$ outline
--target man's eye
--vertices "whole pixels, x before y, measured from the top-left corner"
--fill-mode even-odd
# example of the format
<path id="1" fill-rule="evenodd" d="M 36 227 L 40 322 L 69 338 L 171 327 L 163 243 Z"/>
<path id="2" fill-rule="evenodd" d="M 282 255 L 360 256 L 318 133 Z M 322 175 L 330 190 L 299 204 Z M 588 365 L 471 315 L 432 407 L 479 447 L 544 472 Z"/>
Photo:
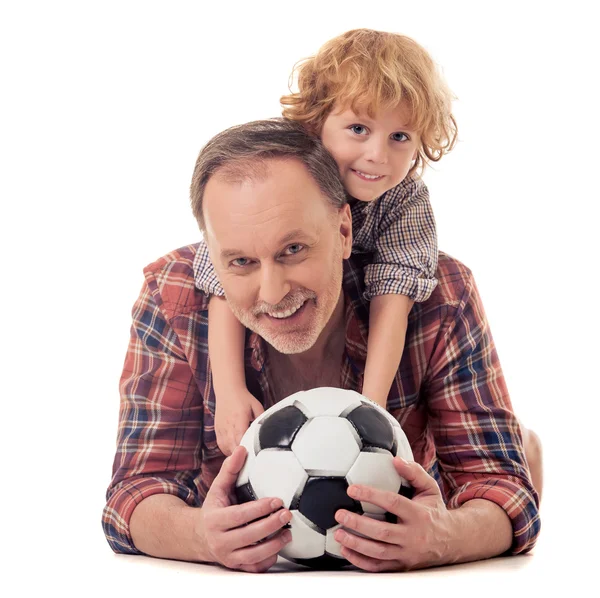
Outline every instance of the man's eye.
<path id="1" fill-rule="evenodd" d="M 404 141 L 409 140 L 408 136 L 404 133 L 400 132 L 397 132 L 392 134 L 392 139 L 395 141 Z"/>
<path id="2" fill-rule="evenodd" d="M 361 125 L 352 125 L 350 128 L 355 134 L 360 135 L 366 135 L 367 133 L 367 129 L 365 126 Z"/>
<path id="3" fill-rule="evenodd" d="M 233 260 L 232 260 L 231 264 L 238 267 L 243 267 L 248 265 L 249 261 L 247 258 L 237 258 Z"/>
<path id="4" fill-rule="evenodd" d="M 295 244 L 288 246 L 289 247 L 285 250 L 288 251 L 293 255 L 294 255 L 300 252 L 304 247 L 303 245 L 299 244 Z"/>

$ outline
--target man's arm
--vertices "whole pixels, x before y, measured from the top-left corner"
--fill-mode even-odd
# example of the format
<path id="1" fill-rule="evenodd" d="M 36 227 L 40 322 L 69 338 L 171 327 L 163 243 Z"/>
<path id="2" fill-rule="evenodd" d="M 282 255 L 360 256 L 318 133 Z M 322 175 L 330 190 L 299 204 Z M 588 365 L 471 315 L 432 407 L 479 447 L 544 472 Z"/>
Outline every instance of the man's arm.
<path id="1" fill-rule="evenodd" d="M 202 508 L 190 507 L 175 497 L 167 495 L 158 495 L 147 498 L 137 506 L 131 518 L 131 535 L 136 546 L 146 554 L 158 557 L 195 562 L 219 563 L 229 568 L 253 572 L 264 572 L 277 562 L 277 554 L 291 539 L 291 532 L 282 529 L 291 519 L 290 511 L 282 508 L 282 500 L 270 497 L 238 505 L 231 502 L 235 481 L 246 459 L 246 448 L 236 447 L 233 454 L 225 461 L 208 492 Z"/>
<path id="2" fill-rule="evenodd" d="M 517 554 L 526 552 L 534 546 L 540 529 L 537 495 L 532 485 L 524 453 L 519 423 L 513 413 L 498 359 L 479 296 L 471 275 L 463 266 L 445 258 L 440 281 L 445 299 L 442 321 L 431 320 L 435 341 L 429 361 L 428 374 L 421 388 L 423 403 L 428 413 L 428 429 L 433 432 L 436 450 L 447 496 L 443 497 L 437 482 L 420 464 L 393 458 L 395 469 L 415 490 L 413 499 L 367 486 L 351 485 L 347 491 L 351 498 L 376 505 L 397 517 L 398 524 L 383 522 L 343 510 L 336 512 L 336 519 L 343 527 L 335 532 L 335 539 L 343 546 L 341 554 L 358 567 L 371 571 L 408 570 L 488 558 L 506 553 Z M 430 309 L 429 314 L 440 313 Z"/>
<path id="3" fill-rule="evenodd" d="M 456 309 L 450 309 L 430 362 L 429 373 L 424 387 L 428 410 L 429 427 L 433 434 L 441 473 L 447 490 L 448 508 L 462 510 L 470 501 L 482 499 L 493 503 L 502 509 L 511 522 L 513 531 L 513 542 L 509 548 L 511 555 L 526 552 L 532 549 L 540 532 L 539 499 L 533 485 L 525 456 L 519 422 L 514 414 L 501 367 L 479 294 L 471 273 L 458 263 L 464 283 Z M 457 275 L 452 272 L 451 277 L 456 281 Z M 478 511 L 473 510 L 472 514 L 478 517 Z"/>
<path id="4" fill-rule="evenodd" d="M 224 463 L 208 491 L 203 504 L 196 485 L 202 451 L 202 398 L 192 366 L 181 345 L 196 347 L 206 341 L 206 327 L 200 320 L 191 325 L 186 321 L 179 322 L 179 335 L 170 323 L 169 308 L 161 309 L 162 301 L 151 273 L 147 273 L 147 281 L 134 307 L 130 342 L 121 379 L 121 402 L 117 449 L 113 470 L 113 479 L 107 493 L 108 501 L 103 513 L 103 524 L 107 539 L 114 551 L 190 561 L 219 563 L 229 567 L 254 572 L 267 570 L 276 561 L 278 552 L 289 539 L 289 533 L 280 530 L 292 518 L 279 499 L 267 498 L 241 505 L 232 504 L 233 487 L 245 459 L 245 449 L 239 447 Z M 183 338 L 189 330 L 204 330 L 203 337 Z M 198 310 L 186 309 L 191 318 L 199 318 Z M 171 289 L 177 298 L 183 295 L 180 288 Z"/>
<path id="5" fill-rule="evenodd" d="M 398 524 L 374 520 L 366 516 L 342 510 L 336 511 L 336 520 L 344 527 L 335 531 L 335 539 L 342 545 L 341 554 L 357 567 L 373 572 L 417 569 L 489 558 L 505 552 L 512 544 L 512 530 L 510 520 L 502 509 L 489 501 L 474 500 L 455 510 L 448 510 L 436 481 L 417 462 L 407 462 L 397 457 L 392 460 L 397 473 L 411 484 L 415 492 L 412 500 L 392 492 L 361 485 L 351 485 L 347 493 L 354 499 L 376 505 L 397 518 Z"/>
<path id="6" fill-rule="evenodd" d="M 207 547 L 202 521 L 202 509 L 191 507 L 180 499 L 172 495 L 156 494 L 145 499 L 137 505 L 130 518 L 130 531 L 133 543 L 140 552 L 151 556 L 193 562 L 211 562 L 212 558 Z"/>
<path id="7" fill-rule="evenodd" d="M 134 509 L 143 501 L 155 495 L 172 495 L 193 508 L 201 505 L 196 481 L 200 471 L 203 407 L 202 395 L 178 336 L 161 306 L 162 299 L 152 272 L 146 272 L 146 281 L 133 307 L 131 333 L 119 387 L 121 397 L 116 451 L 113 467 L 113 476 L 107 492 L 107 503 L 104 510 L 102 523 L 109 544 L 115 552 L 139 554 L 140 550 L 132 541 L 129 524 Z M 185 330 L 201 328 L 201 323 L 196 321 L 196 326 L 185 326 Z M 200 318 L 195 311 L 193 317 Z M 188 343 L 194 339 L 183 339 Z"/>
<path id="8" fill-rule="evenodd" d="M 475 499 L 465 503 L 458 509 L 450 511 L 454 521 L 455 537 L 453 545 L 447 556 L 446 564 L 461 563 L 487 559 L 504 553 L 510 549 L 513 541 L 513 531 L 510 519 L 504 510 L 494 503 L 486 500 Z"/>

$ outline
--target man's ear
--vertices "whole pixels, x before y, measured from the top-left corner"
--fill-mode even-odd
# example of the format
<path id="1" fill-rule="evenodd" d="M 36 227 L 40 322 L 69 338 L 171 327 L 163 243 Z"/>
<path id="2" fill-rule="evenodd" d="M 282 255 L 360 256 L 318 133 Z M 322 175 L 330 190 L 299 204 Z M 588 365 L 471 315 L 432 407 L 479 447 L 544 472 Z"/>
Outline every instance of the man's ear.
<path id="1" fill-rule="evenodd" d="M 352 235 L 352 217 L 350 207 L 347 202 L 341 209 L 340 211 L 339 230 L 343 247 L 343 259 L 348 259 L 351 254 L 353 238 Z"/>

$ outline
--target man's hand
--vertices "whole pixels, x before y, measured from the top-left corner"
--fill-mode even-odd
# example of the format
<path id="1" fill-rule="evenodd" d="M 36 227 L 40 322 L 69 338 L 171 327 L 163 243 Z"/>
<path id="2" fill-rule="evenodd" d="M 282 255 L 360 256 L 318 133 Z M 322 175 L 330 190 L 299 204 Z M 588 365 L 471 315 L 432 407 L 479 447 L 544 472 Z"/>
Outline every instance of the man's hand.
<path id="1" fill-rule="evenodd" d="M 264 411 L 262 404 L 245 388 L 235 393 L 228 393 L 216 398 L 215 430 L 218 447 L 224 455 L 229 456 L 239 444 L 243 435 L 248 428 L 250 423 Z"/>
<path id="2" fill-rule="evenodd" d="M 436 482 L 417 462 L 407 462 L 395 456 L 394 465 L 399 475 L 411 483 L 416 492 L 412 500 L 400 495 L 366 486 L 351 485 L 348 490 L 348 495 L 355 499 L 376 505 L 397 516 L 397 523 L 383 522 L 343 510 L 336 511 L 336 519 L 349 531 L 336 530 L 335 538 L 342 546 L 341 553 L 349 562 L 362 569 L 373 572 L 416 569 L 449 563 L 454 561 L 451 542 L 455 536 L 454 519 L 452 512 L 447 509 Z M 357 536 L 353 530 L 369 538 Z"/>
<path id="3" fill-rule="evenodd" d="M 291 540 L 291 531 L 280 529 L 291 520 L 291 512 L 282 508 L 282 501 L 277 498 L 265 498 L 239 505 L 235 504 L 234 491 L 235 483 L 244 463 L 247 453 L 245 447 L 237 447 L 231 456 L 226 459 L 208 492 L 201 510 L 203 531 L 206 545 L 212 561 L 233 569 L 238 569 L 248 572 L 264 572 L 277 562 L 277 553 Z"/>

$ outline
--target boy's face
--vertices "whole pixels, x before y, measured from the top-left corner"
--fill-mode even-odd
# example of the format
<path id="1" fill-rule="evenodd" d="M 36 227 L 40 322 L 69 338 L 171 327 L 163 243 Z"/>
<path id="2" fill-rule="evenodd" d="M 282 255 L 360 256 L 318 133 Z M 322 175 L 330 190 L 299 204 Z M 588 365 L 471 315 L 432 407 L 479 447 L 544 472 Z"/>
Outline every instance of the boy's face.
<path id="1" fill-rule="evenodd" d="M 373 201 L 401 182 L 407 175 L 420 147 L 420 138 L 418 133 L 406 127 L 410 116 L 407 107 L 402 105 L 393 109 L 382 109 L 377 111 L 374 117 L 369 117 L 366 111 L 357 113 L 348 108 L 335 108 L 325 120 L 321 134 L 322 142 L 337 162 L 345 189 L 353 197 L 362 201 Z"/>

